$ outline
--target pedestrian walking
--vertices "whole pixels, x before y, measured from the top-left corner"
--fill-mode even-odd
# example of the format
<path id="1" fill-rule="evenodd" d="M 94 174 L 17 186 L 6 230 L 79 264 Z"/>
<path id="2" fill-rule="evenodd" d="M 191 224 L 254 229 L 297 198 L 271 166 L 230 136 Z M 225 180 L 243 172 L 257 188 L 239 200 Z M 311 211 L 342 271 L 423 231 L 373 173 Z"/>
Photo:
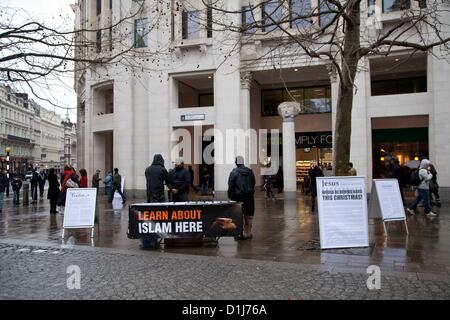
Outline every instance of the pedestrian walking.
<path id="1" fill-rule="evenodd" d="M 87 171 L 84 169 L 82 169 L 78 172 L 80 172 L 80 179 L 79 188 L 88 188 L 88 182 Z"/>
<path id="2" fill-rule="evenodd" d="M 200 188 L 201 194 L 202 196 L 206 196 L 208 193 L 208 184 L 210 175 L 207 167 L 205 166 L 202 167 L 200 178 Z"/>
<path id="3" fill-rule="evenodd" d="M 404 197 L 403 190 L 405 186 L 404 176 L 402 167 L 400 165 L 399 159 L 395 157 L 395 158 L 392 159 L 392 165 L 391 163 L 392 169 L 392 178 L 393 178 L 397 179 L 399 186 L 402 201 L 404 204 Z"/>
<path id="4" fill-rule="evenodd" d="M 112 183 L 113 179 L 112 172 L 110 171 L 108 171 L 103 182 L 105 186 L 105 195 L 107 195 L 109 200 L 110 196 L 112 189 Z"/>
<path id="5" fill-rule="evenodd" d="M 39 196 L 41 200 L 44 196 L 44 189 L 47 178 L 46 174 L 45 174 L 44 170 L 40 170 L 39 175 L 38 173 L 38 178 Z"/>
<path id="6" fill-rule="evenodd" d="M 244 165 L 244 158 L 241 156 L 237 156 L 235 162 L 236 166 L 230 174 L 228 182 L 228 197 L 232 200 L 242 202 L 243 224 L 243 229 L 240 236 L 235 239 L 240 240 L 244 240 L 253 238 L 252 232 L 252 228 L 255 209 L 254 197 L 255 187 L 255 177 L 252 170 Z"/>
<path id="7" fill-rule="evenodd" d="M 311 164 L 311 167 L 308 173 L 308 175 L 310 179 L 310 184 L 311 204 L 311 211 L 314 212 L 315 210 L 316 201 L 317 193 L 317 183 L 316 178 L 318 177 L 322 177 L 324 176 L 323 172 L 316 162 L 314 160 Z M 356 169 L 355 171 L 355 176 L 356 174 Z"/>
<path id="8" fill-rule="evenodd" d="M 161 203 L 165 202 L 164 188 L 164 184 L 168 185 L 168 173 L 164 165 L 164 160 L 161 154 L 156 154 L 151 165 L 146 168 L 145 172 L 147 191 L 147 203 Z M 142 239 L 140 247 L 142 249 L 157 249 L 159 242 L 159 238 L 155 235 L 149 235 L 148 238 Z"/>
<path id="9" fill-rule="evenodd" d="M 31 191 L 32 199 L 32 203 L 36 203 L 37 201 L 38 193 L 37 195 L 38 191 L 39 176 L 36 169 L 33 169 L 32 174 L 32 176 L 30 180 L 31 184 Z"/>
<path id="10" fill-rule="evenodd" d="M 100 172 L 102 171 L 97 169 L 95 174 L 93 175 L 92 180 L 92 188 L 96 188 L 98 193 L 99 185 L 100 187 L 100 182 L 102 179 L 100 177 Z"/>
<path id="11" fill-rule="evenodd" d="M 48 175 L 49 187 L 47 195 L 47 199 L 50 200 L 50 214 L 54 214 L 58 213 L 57 209 L 56 209 L 58 197 L 60 193 L 60 184 L 54 168 L 51 168 Z"/>
<path id="12" fill-rule="evenodd" d="M 273 179 L 271 175 L 268 175 L 264 176 L 264 189 L 266 194 L 266 198 L 270 200 L 275 200 L 274 194 L 272 186 L 273 182 Z"/>
<path id="13" fill-rule="evenodd" d="M 430 181 L 430 201 L 431 205 L 435 205 L 439 207 L 441 206 L 439 191 L 439 187 L 437 179 L 437 173 L 436 169 L 434 165 L 430 163 L 430 172 L 433 176 L 431 180 Z"/>
<path id="14" fill-rule="evenodd" d="M 22 187 L 22 181 L 19 175 L 15 175 L 11 184 L 13 192 L 13 203 L 14 205 L 18 205 L 20 204 L 19 199 L 20 195 L 20 191 Z"/>
<path id="15" fill-rule="evenodd" d="M 8 178 L 6 174 L 4 172 L 0 172 L 0 213 L 2 212 L 4 203 L 4 197 L 6 189 L 8 185 Z"/>
<path id="16" fill-rule="evenodd" d="M 172 198 L 172 202 L 188 202 L 188 196 L 189 188 L 191 181 L 190 175 L 188 170 L 184 168 L 184 163 L 181 159 L 177 159 L 175 164 L 175 168 L 169 173 L 169 189 L 171 190 Z"/>
<path id="17" fill-rule="evenodd" d="M 122 191 L 122 178 L 120 174 L 119 173 L 119 169 L 117 168 L 115 168 L 112 182 L 112 189 L 110 195 L 109 202 L 112 203 L 114 196 L 115 192 L 117 191 L 121 197 L 122 199 L 122 204 L 124 204 L 126 203 L 126 199 L 123 192 Z"/>
<path id="18" fill-rule="evenodd" d="M 424 203 L 425 212 L 426 216 L 431 217 L 436 216 L 436 213 L 432 212 L 430 201 L 430 182 L 434 176 L 430 172 L 430 163 L 428 159 L 423 159 L 420 163 L 418 171 L 419 185 L 417 186 L 417 190 L 418 194 L 414 202 L 407 208 L 407 212 L 414 215 L 418 205 L 420 203 L 423 201 Z"/>
<path id="19" fill-rule="evenodd" d="M 353 163 L 351 162 L 349 163 L 348 176 L 357 176 L 357 172 L 355 168 L 353 167 Z"/>
<path id="20" fill-rule="evenodd" d="M 278 190 L 278 193 L 282 193 L 284 188 L 284 180 L 282 167 L 280 166 L 278 171 L 276 175 L 276 186 Z"/>

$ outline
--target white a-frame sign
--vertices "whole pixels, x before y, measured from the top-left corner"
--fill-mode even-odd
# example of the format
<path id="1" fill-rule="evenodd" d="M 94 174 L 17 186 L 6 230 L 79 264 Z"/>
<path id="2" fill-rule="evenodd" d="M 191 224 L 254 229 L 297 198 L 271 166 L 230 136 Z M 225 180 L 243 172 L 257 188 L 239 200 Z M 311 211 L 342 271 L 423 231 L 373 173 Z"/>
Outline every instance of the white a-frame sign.
<path id="1" fill-rule="evenodd" d="M 408 226 L 407 225 L 405 211 L 397 179 L 373 179 L 372 191 L 369 209 L 369 218 L 381 218 L 383 222 L 384 231 L 387 236 L 386 223 L 394 221 L 404 221 L 406 233 L 409 234 Z"/>

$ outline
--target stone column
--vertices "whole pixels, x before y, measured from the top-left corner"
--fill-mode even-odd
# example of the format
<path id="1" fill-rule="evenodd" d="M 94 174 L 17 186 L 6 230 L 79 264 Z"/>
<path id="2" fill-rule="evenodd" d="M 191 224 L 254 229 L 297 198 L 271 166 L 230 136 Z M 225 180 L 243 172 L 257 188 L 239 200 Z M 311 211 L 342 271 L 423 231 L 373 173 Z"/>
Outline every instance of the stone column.
<path id="1" fill-rule="evenodd" d="M 241 75 L 241 127 L 246 133 L 250 128 L 250 92 L 252 80 L 253 78 L 251 72 L 242 72 Z M 249 137 L 248 142 L 244 142 L 245 144 L 245 149 L 243 154 L 246 166 L 250 166 L 250 149 L 251 151 L 250 144 L 251 142 Z"/>
<path id="2" fill-rule="evenodd" d="M 282 132 L 283 146 L 283 168 L 284 190 L 285 199 L 295 199 L 297 187 L 296 182 L 296 155 L 295 132 L 295 125 L 294 118 L 300 113 L 300 104 L 297 102 L 283 102 L 278 108 L 279 115 L 283 118 Z"/>

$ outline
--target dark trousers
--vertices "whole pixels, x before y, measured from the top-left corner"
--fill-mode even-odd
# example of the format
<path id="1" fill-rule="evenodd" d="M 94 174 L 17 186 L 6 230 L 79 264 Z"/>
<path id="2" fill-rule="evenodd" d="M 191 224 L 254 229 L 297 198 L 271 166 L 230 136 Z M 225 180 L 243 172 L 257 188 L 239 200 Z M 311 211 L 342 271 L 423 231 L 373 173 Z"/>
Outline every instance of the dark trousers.
<path id="1" fill-rule="evenodd" d="M 148 234 L 145 239 L 141 239 L 141 249 L 149 249 L 147 248 L 156 249 L 158 245 L 158 243 L 159 238 L 157 235 L 153 234 Z M 147 192 L 147 199 L 149 203 L 160 203 L 165 202 L 165 199 L 164 192 L 160 193 L 152 193 L 148 191 Z"/>
<path id="2" fill-rule="evenodd" d="M 19 204 L 19 202 L 20 190 L 13 190 L 14 193 L 13 198 L 13 204 Z"/>
<path id="3" fill-rule="evenodd" d="M 431 210 L 430 199 L 430 194 L 429 189 L 422 189 L 418 188 L 417 191 L 418 191 L 418 195 L 413 203 L 413 204 L 410 205 L 409 208 L 415 211 L 419 203 L 423 201 L 424 203 L 424 209 L 426 214 L 427 214 L 432 211 Z"/>
<path id="4" fill-rule="evenodd" d="M 161 203 L 165 202 L 165 199 L 164 192 L 160 193 L 152 193 L 148 191 L 147 194 L 147 202 L 150 203 Z"/>
<path id="5" fill-rule="evenodd" d="M 39 189 L 40 197 L 42 198 L 44 195 L 44 188 L 45 184 L 39 184 Z"/>
<path id="6" fill-rule="evenodd" d="M 188 194 L 186 193 L 181 193 L 173 194 L 172 192 L 172 201 L 175 202 L 188 202 Z"/>
<path id="7" fill-rule="evenodd" d="M 50 199 L 50 213 L 55 213 L 57 212 L 56 208 L 57 204 L 57 197 L 54 197 Z"/>
<path id="8" fill-rule="evenodd" d="M 126 199 L 123 193 L 122 192 L 120 187 L 118 188 L 113 187 L 111 191 L 109 201 L 112 202 L 114 197 L 115 192 L 117 191 L 120 195 L 122 198 L 123 202 L 127 201 L 126 200 Z"/>
<path id="9" fill-rule="evenodd" d="M 36 185 L 31 185 L 31 193 L 32 199 L 33 201 L 37 201 L 37 192 L 38 186 Z"/>

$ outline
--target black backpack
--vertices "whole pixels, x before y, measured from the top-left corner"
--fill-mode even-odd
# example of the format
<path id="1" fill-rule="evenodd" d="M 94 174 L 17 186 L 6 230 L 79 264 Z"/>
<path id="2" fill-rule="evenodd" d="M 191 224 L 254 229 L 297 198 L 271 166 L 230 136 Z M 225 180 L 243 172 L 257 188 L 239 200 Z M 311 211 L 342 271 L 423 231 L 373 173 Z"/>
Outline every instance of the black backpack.
<path id="1" fill-rule="evenodd" d="M 422 181 L 421 176 L 420 178 L 419 171 L 421 169 L 417 169 L 413 171 L 410 176 L 410 184 L 413 186 L 419 186 Z"/>

